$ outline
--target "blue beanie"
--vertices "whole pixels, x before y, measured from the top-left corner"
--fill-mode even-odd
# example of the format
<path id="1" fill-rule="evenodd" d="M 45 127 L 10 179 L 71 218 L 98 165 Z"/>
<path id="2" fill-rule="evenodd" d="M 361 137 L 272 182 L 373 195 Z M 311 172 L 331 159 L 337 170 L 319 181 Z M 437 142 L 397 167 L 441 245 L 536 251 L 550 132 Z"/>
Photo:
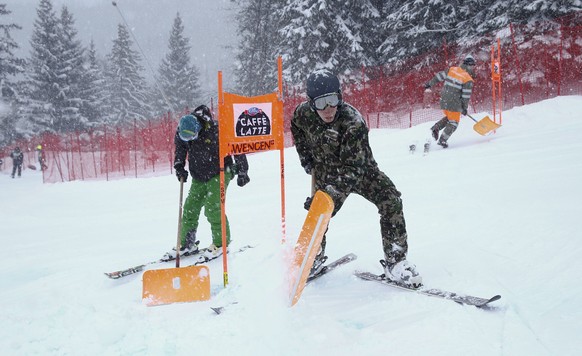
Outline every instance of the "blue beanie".
<path id="1" fill-rule="evenodd" d="M 198 119 L 192 115 L 184 115 L 180 120 L 178 129 L 179 137 L 184 141 L 190 141 L 195 140 L 198 136 L 199 131 L 201 130 L 201 125 Z"/>

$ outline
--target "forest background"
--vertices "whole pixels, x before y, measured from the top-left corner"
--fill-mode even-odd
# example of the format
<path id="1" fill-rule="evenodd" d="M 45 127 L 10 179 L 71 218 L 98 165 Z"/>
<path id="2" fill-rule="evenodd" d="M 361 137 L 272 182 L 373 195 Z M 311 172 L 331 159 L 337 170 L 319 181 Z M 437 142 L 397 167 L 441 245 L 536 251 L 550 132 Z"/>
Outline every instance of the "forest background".
<path id="1" fill-rule="evenodd" d="M 227 89 L 242 95 L 256 95 L 276 90 L 276 57 L 282 55 L 284 64 L 283 77 L 287 88 L 300 88 L 307 75 L 315 69 L 326 68 L 338 74 L 344 82 L 359 83 L 372 79 L 377 71 L 365 71 L 361 68 L 395 68 L 406 66 L 410 59 L 446 46 L 451 49 L 450 58 L 457 58 L 476 48 L 485 47 L 483 61 L 487 61 L 487 47 L 513 23 L 541 33 L 565 21 L 577 21 L 582 7 L 581 1 L 519 1 L 482 0 L 441 2 L 434 0 L 415 1 L 343 0 L 268 0 L 198 1 L 194 2 L 172 1 L 164 6 L 176 9 L 176 13 L 161 12 L 149 2 L 118 1 L 115 7 L 108 1 L 86 0 L 75 5 L 65 0 L 0 1 L 0 147 L 47 133 L 60 134 L 98 129 L 105 125 L 141 125 L 168 112 L 178 113 L 202 103 L 211 104 L 216 92 L 214 73 L 208 74 L 208 63 L 214 60 L 230 73 Z M 211 53 L 200 42 L 191 26 L 208 27 L 212 21 L 226 32 L 215 31 L 208 41 L 219 45 Z M 23 25 L 12 15 L 11 7 L 26 6 L 27 13 L 34 13 L 34 23 Z M 166 50 L 143 50 L 139 43 L 149 44 L 147 38 L 167 37 Z M 134 27 L 141 15 L 162 13 L 148 31 Z M 92 21 L 78 24 L 73 8 L 80 12 L 83 7 L 93 12 Z M 105 30 L 115 33 L 107 47 L 95 41 Z M 439 59 L 427 55 L 413 70 L 421 70 Z M 217 17 L 197 16 L 213 10 Z M 117 19 L 118 23 L 110 26 L 111 18 Z M 14 37 L 26 38 L 26 45 Z M 216 7 L 209 10 L 209 3 Z"/>

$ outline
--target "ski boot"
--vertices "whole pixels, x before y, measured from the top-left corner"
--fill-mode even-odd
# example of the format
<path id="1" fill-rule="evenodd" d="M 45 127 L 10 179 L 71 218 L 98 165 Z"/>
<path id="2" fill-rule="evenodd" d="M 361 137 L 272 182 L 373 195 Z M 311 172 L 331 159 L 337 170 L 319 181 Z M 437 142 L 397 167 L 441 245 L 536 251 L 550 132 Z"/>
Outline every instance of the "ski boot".
<path id="1" fill-rule="evenodd" d="M 441 137 L 437 143 L 439 145 L 443 147 L 443 148 L 447 148 L 448 146 L 448 144 L 446 140 L 445 140 Z"/>
<path id="2" fill-rule="evenodd" d="M 422 286 L 422 278 L 416 270 L 416 266 L 412 264 L 405 260 L 392 264 L 387 263 L 385 260 L 380 260 L 385 272 L 384 276 L 388 280 L 402 284 L 414 288 L 418 288 Z"/>
<path id="3" fill-rule="evenodd" d="M 309 274 L 308 278 L 311 277 L 315 276 L 321 272 L 324 268 L 325 267 L 324 265 L 328 258 L 328 257 L 323 255 L 323 251 L 320 251 L 318 255 L 316 256 Z"/>
<path id="4" fill-rule="evenodd" d="M 180 247 L 180 255 L 181 257 L 193 255 L 199 253 L 199 241 L 196 241 L 196 231 L 194 230 L 186 233 L 186 243 Z M 176 248 L 173 246 L 172 250 L 164 254 L 161 260 L 167 261 L 176 260 Z"/>

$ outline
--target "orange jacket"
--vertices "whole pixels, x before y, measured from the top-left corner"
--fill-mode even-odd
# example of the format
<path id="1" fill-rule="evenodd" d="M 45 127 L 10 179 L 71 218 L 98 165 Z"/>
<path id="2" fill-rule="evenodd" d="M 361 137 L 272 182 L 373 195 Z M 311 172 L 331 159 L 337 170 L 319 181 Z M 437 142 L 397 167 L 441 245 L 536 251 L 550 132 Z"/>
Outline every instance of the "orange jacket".
<path id="1" fill-rule="evenodd" d="M 467 70 L 466 66 L 462 65 L 458 67 L 450 67 L 446 72 L 442 71 L 438 73 L 427 83 L 432 86 L 444 80 L 444 86 L 441 93 L 440 105 L 441 109 L 456 112 L 461 112 L 468 109 L 468 104 L 472 93 L 473 83 L 473 79 L 471 75 Z"/>

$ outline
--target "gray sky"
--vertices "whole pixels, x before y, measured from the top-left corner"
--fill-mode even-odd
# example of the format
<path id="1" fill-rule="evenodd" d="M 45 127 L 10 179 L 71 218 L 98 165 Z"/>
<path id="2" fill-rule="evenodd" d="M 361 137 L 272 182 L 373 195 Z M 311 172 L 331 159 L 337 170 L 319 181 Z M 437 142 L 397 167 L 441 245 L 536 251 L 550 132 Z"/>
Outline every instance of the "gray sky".
<path id="1" fill-rule="evenodd" d="M 217 90 L 217 72 L 222 70 L 225 89 L 229 88 L 234 81 L 233 73 L 234 55 L 237 42 L 234 6 L 230 0 L 116 0 L 117 5 L 156 73 L 160 62 L 168 50 L 168 40 L 175 16 L 178 11 L 185 25 L 185 35 L 189 37 L 192 48 L 191 58 L 200 70 L 202 86 L 205 90 Z M 112 0 L 51 0 L 57 16 L 65 4 L 73 15 L 79 38 L 86 47 L 93 38 L 99 55 L 104 56 L 110 52 L 113 40 L 117 37 L 117 24 L 124 23 L 118 11 L 112 4 Z M 36 10 L 40 0 L 4 0 L 8 10 L 12 11 L 11 20 L 24 28 L 11 32 L 21 47 L 17 55 L 28 58 L 30 49 L 30 40 L 34 22 L 37 17 Z M 150 78 L 151 74 L 145 58 L 142 63 L 146 70 L 145 75 Z M 136 44 L 134 49 L 139 51 Z"/>

